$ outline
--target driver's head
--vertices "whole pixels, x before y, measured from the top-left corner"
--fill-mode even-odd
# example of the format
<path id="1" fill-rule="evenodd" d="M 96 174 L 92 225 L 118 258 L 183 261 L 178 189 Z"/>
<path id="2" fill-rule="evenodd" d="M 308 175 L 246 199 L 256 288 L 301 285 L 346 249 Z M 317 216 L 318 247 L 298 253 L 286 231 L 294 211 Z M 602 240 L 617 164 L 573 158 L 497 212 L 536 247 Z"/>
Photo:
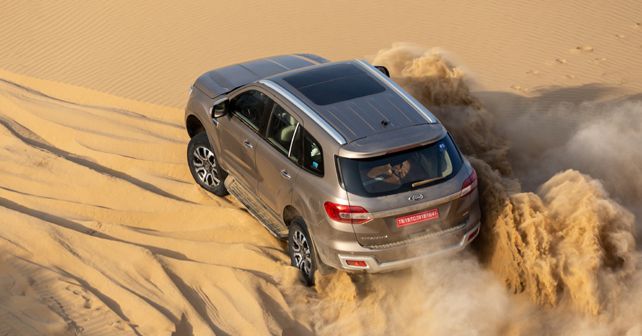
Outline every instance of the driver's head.
<path id="1" fill-rule="evenodd" d="M 404 161 L 391 167 L 392 169 L 393 174 L 400 178 L 404 178 L 409 172 L 411 167 L 410 163 L 408 160 L 404 160 Z"/>

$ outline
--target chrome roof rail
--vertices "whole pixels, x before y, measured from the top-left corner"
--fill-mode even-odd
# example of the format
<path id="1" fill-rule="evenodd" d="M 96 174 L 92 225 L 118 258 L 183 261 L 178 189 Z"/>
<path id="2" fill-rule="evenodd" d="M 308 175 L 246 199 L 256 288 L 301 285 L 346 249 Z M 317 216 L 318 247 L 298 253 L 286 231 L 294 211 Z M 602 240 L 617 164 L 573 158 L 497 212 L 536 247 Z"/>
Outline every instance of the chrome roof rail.
<path id="1" fill-rule="evenodd" d="M 389 88 L 398 94 L 421 115 L 425 119 L 430 123 L 437 123 L 436 119 L 429 110 L 425 107 L 413 97 L 404 90 L 390 78 L 386 76 L 380 71 L 368 63 L 362 60 L 354 60 L 377 78 Z"/>

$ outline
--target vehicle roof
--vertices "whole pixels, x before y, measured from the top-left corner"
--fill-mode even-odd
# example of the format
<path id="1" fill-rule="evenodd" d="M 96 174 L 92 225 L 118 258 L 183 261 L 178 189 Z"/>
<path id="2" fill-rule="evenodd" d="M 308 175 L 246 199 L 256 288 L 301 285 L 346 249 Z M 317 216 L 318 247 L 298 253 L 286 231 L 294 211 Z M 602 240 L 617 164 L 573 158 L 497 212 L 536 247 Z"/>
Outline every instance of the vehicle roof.
<path id="1" fill-rule="evenodd" d="M 432 114 L 376 69 L 363 61 L 352 61 L 327 63 L 278 74 L 266 79 L 276 83 L 298 98 L 344 138 L 346 144 L 381 133 L 391 134 L 395 131 L 418 125 L 437 123 L 437 119 Z M 354 85 L 367 87 L 363 90 L 355 89 Z M 339 97 L 327 97 L 328 93 Z M 318 86 L 319 90 L 315 91 L 314 86 Z M 368 94 L 359 95 L 364 92 Z"/>
<path id="2" fill-rule="evenodd" d="M 429 141 L 433 141 L 445 134 L 445 130 L 432 113 L 381 72 L 363 60 L 331 62 L 319 56 L 310 54 L 295 54 L 270 57 L 241 63 L 209 71 L 198 78 L 194 85 L 211 98 L 226 94 L 235 89 L 253 83 L 261 83 L 276 91 L 307 115 L 310 119 L 342 148 L 341 155 L 352 157 L 365 157 L 379 153 L 394 151 Z M 436 127 L 417 127 L 422 125 L 431 125 Z"/>
<path id="3" fill-rule="evenodd" d="M 298 69 L 328 62 L 329 61 L 317 55 L 309 54 L 294 54 L 292 55 L 283 55 L 264 58 L 223 67 L 205 73 L 198 78 L 194 85 L 211 98 L 227 93 L 237 88 L 264 78 L 295 69 Z"/>

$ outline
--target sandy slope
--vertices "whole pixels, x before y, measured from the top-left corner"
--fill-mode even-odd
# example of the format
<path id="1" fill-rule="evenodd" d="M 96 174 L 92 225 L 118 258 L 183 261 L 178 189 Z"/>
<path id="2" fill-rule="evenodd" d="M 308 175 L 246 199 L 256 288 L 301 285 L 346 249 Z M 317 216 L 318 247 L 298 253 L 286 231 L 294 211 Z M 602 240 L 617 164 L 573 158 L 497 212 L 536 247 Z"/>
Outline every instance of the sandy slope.
<path id="1" fill-rule="evenodd" d="M 0 315 L 0 322 L 14 334 L 18 331 L 14 317 L 18 315 L 27 335 L 31 327 L 40 330 L 84 330 L 90 334 L 111 333 L 121 330 L 126 334 L 167 334 L 179 327 L 193 329 L 194 334 L 203 335 L 220 329 L 232 334 L 265 334 L 288 327 L 289 311 L 264 313 L 263 306 L 286 306 L 276 284 L 292 280 L 293 275 L 277 242 L 231 200 L 216 199 L 194 187 L 183 163 L 185 135 L 180 126 L 180 112 L 176 111 L 174 120 L 164 120 L 156 115 L 155 105 L 138 111 L 72 102 L 45 94 L 7 79 L 12 77 L 5 73 L 0 84 L 1 163 L 0 207 L 2 222 L 2 281 L 1 307 L 7 305 L 7 313 Z M 74 88 L 88 97 L 93 93 Z M 36 318 L 38 323 L 31 323 L 29 318 Z"/>
<path id="2" fill-rule="evenodd" d="M 640 142 L 642 75 L 642 9 L 635 0 L 540 4 L 498 0 L 471 4 L 467 1 L 429 2 L 326 2 L 296 6 L 286 3 L 253 2 L 217 4 L 212 1 L 136 3 L 121 1 L 0 2 L 0 273 L 0 335 L 75 334 L 102 335 L 226 335 L 333 333 L 364 334 L 400 332 L 411 334 L 434 333 L 522 334 L 564 331 L 577 334 L 642 333 L 640 257 L 624 247 L 617 252 L 637 267 L 624 283 L 598 288 L 596 292 L 627 289 L 628 299 L 593 303 L 589 310 L 615 312 L 588 319 L 573 308 L 576 293 L 564 268 L 549 262 L 562 254 L 528 260 L 558 277 L 560 309 L 542 309 L 505 290 L 501 272 L 494 272 L 469 254 L 444 264 L 430 264 L 430 272 L 414 271 L 383 276 L 369 282 L 338 275 L 316 291 L 301 288 L 282 248 L 233 198 L 219 199 L 197 188 L 186 168 L 182 107 L 190 82 L 204 70 L 236 61 L 289 52 L 312 52 L 336 59 L 368 56 L 398 41 L 412 41 L 422 45 L 443 47 L 458 67 L 454 70 L 436 62 L 397 65 L 414 94 L 423 95 L 427 89 L 447 95 L 460 92 L 450 84 L 471 85 L 497 122 L 495 131 L 511 143 L 510 162 L 525 188 L 531 191 L 559 171 L 572 167 L 600 179 L 613 199 L 640 216 L 642 151 L 635 144 Z M 588 204 L 613 205 L 596 181 L 568 171 L 553 181 L 567 186 L 581 180 L 597 194 Z M 525 206 L 538 195 L 521 193 L 507 201 L 517 211 L 500 214 L 518 218 L 541 214 Z M 592 257 L 599 261 L 603 247 L 593 235 L 582 236 Z M 595 226 L 608 226 L 611 217 L 583 211 Z M 586 271 L 610 275 L 599 263 L 575 273 L 594 281 Z M 454 119 L 449 122 L 485 132 L 478 144 L 489 140 L 488 130 Z M 530 286 L 551 285 L 531 273 Z M 547 230 L 556 231 L 555 220 L 542 215 Z M 560 203 L 541 192 L 543 207 Z M 529 280 L 507 270 L 513 282 Z M 622 211 L 625 225 L 633 223 L 627 211 Z M 441 111 L 433 97 L 423 98 Z"/>

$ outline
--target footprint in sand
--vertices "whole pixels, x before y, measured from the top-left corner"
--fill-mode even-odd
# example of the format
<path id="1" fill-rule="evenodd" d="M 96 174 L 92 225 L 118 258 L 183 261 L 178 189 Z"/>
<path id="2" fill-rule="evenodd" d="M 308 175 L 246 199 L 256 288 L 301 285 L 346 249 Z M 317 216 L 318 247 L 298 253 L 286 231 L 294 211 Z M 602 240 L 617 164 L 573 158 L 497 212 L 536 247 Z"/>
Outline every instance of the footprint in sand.
<path id="1" fill-rule="evenodd" d="M 635 29 L 642 29 L 642 23 L 640 22 L 636 22 L 631 26 Z"/>
<path id="2" fill-rule="evenodd" d="M 91 309 L 92 307 L 92 302 L 90 297 L 83 295 L 82 296 L 82 297 L 84 301 L 83 308 L 87 309 Z"/>
<path id="3" fill-rule="evenodd" d="M 576 53 L 574 54 L 583 53 L 590 53 L 594 51 L 594 49 L 592 46 L 588 45 L 585 45 L 581 46 L 577 46 L 569 51 L 572 53 Z"/>
<path id="4" fill-rule="evenodd" d="M 556 63 L 561 64 L 568 64 L 568 61 L 566 59 L 562 58 L 556 58 L 555 61 Z"/>
<path id="5" fill-rule="evenodd" d="M 565 75 L 565 78 L 568 79 L 575 79 L 576 77 L 577 76 L 570 74 Z"/>
<path id="6" fill-rule="evenodd" d="M 619 34 L 615 34 L 614 36 L 619 39 L 625 39 L 626 37 L 625 35 Z"/>
<path id="7" fill-rule="evenodd" d="M 530 70 L 529 70 L 525 73 L 527 74 L 534 75 L 538 75 L 542 73 L 538 70 L 532 69 Z"/>
<path id="8" fill-rule="evenodd" d="M 524 93 L 528 93 L 530 90 L 527 88 L 523 87 L 519 85 L 513 84 L 515 85 L 511 85 L 510 88 L 516 91 Z"/>
<path id="9" fill-rule="evenodd" d="M 83 289 L 84 290 L 75 289 L 70 286 L 68 286 L 64 288 L 77 296 L 80 296 L 83 300 L 84 301 L 83 306 L 85 309 L 91 309 L 92 307 L 92 302 L 90 297 L 84 294 L 87 292 Z"/>

